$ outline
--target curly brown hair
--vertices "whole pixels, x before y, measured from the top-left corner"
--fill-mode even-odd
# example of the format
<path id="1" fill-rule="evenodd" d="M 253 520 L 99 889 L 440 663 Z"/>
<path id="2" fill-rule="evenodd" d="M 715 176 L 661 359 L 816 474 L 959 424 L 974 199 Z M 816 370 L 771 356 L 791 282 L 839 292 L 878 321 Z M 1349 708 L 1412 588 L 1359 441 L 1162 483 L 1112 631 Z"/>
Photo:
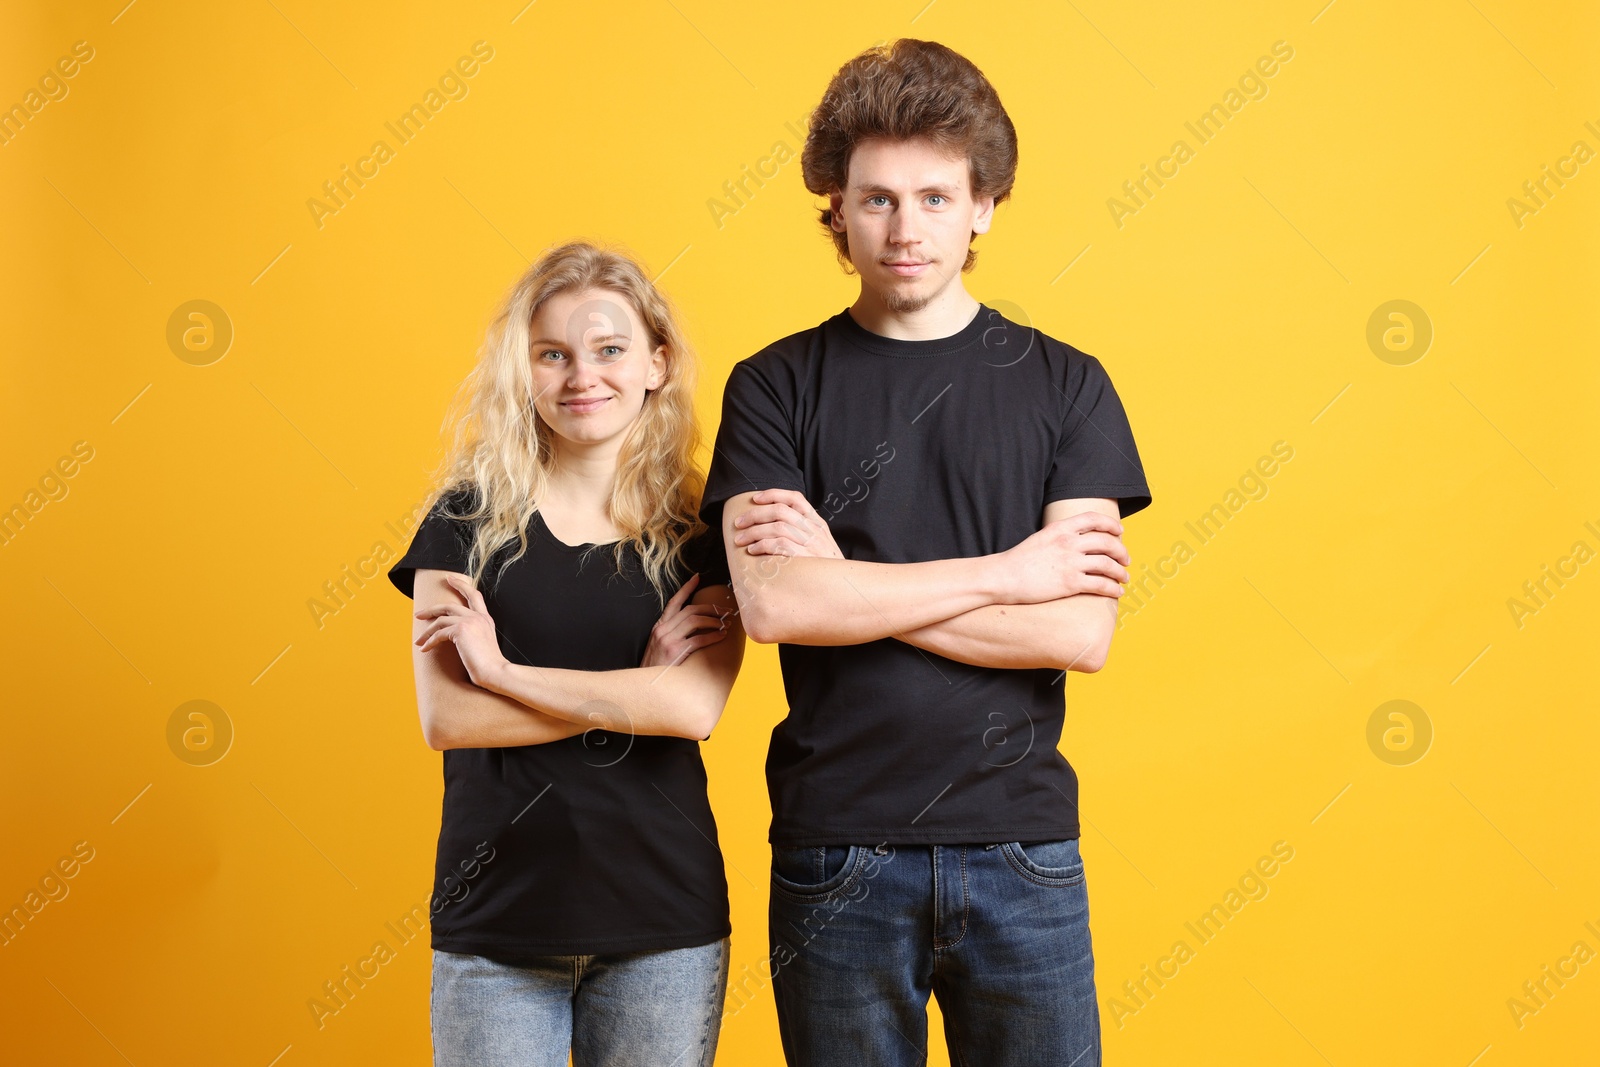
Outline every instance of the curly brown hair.
<path id="1" fill-rule="evenodd" d="M 966 156 L 974 200 L 992 195 L 997 205 L 1008 199 L 1015 179 L 1018 157 L 1016 131 L 992 84 L 970 60 L 938 42 L 903 38 L 865 50 L 838 69 L 811 118 L 801 158 L 804 186 L 815 195 L 827 196 L 845 189 L 851 153 L 858 142 L 877 137 L 895 140 L 926 139 L 953 156 Z M 833 240 L 841 266 L 850 274 L 847 234 L 832 229 L 832 208 L 821 209 L 820 224 Z M 962 271 L 970 271 L 977 258 L 970 241 Z"/>

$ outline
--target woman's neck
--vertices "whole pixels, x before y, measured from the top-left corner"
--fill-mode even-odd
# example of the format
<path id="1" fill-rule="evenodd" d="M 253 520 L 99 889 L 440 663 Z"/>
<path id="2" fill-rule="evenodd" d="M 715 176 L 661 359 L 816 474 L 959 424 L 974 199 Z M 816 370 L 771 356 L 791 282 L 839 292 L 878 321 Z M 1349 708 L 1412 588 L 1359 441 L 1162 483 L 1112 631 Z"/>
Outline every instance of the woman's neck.
<path id="1" fill-rule="evenodd" d="M 609 504 L 615 484 L 616 452 L 602 453 L 597 449 L 563 448 L 558 451 L 557 461 L 547 480 L 545 497 L 536 503 L 559 538 L 572 543 L 608 541 L 620 536 L 609 517 Z"/>

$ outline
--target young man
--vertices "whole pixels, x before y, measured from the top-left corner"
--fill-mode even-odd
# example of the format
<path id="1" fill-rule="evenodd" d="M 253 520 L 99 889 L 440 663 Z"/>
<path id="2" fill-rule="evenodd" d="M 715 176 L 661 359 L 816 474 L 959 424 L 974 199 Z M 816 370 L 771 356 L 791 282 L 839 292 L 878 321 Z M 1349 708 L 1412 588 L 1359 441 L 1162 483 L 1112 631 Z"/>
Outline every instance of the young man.
<path id="1" fill-rule="evenodd" d="M 839 70 L 811 121 L 802 163 L 807 189 L 830 200 L 821 220 L 862 289 L 851 307 L 736 364 L 729 378 L 701 518 L 723 531 L 743 625 L 755 641 L 778 644 L 790 714 L 774 729 L 766 767 L 773 813 L 769 932 L 775 999 L 789 1064 L 925 1064 L 927 995 L 939 997 L 953 1063 L 1098 1066 L 1100 1045 L 1074 771 L 1059 752 L 1066 670 L 1097 671 L 1105 662 L 1128 563 L 1119 520 L 1152 499 L 1123 406 L 1097 359 L 1002 316 L 969 296 L 961 278 L 1016 175 L 1016 134 L 993 88 L 972 63 L 938 43 L 902 40 L 861 54 Z"/>

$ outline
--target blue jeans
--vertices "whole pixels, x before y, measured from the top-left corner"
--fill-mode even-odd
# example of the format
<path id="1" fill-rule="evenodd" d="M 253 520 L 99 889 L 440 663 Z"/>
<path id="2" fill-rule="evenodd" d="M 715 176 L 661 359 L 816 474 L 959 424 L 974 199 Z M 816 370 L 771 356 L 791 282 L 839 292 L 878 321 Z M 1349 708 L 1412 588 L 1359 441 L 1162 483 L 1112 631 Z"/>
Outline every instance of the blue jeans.
<path id="1" fill-rule="evenodd" d="M 475 955 L 433 950 L 431 1014 L 435 1067 L 567 1067 L 569 1047 L 574 1067 L 710 1067 L 718 1040 L 729 962 L 728 938 L 702 946 L 664 951 L 546 957 L 533 967 L 510 966 Z"/>
<path id="2" fill-rule="evenodd" d="M 791 1067 L 850 1064 L 854 1067 L 920 1067 L 927 1062 L 927 1000 L 931 992 L 942 1009 L 951 1064 L 993 1067 L 1101 1067 L 1101 1046 L 1083 865 L 1077 839 L 1030 843 L 774 848 L 769 906 L 769 941 L 774 993 L 785 1058 Z"/>

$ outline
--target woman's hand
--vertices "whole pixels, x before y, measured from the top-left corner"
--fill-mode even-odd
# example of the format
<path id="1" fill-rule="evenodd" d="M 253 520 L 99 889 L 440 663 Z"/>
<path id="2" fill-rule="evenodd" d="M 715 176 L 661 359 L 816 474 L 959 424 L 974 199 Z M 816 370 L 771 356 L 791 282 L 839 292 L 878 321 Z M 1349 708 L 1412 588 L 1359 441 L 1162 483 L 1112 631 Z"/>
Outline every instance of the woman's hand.
<path id="1" fill-rule="evenodd" d="M 494 682 L 508 663 L 499 648 L 494 621 L 487 611 L 483 596 L 464 575 L 453 573 L 445 576 L 445 582 L 463 598 L 464 604 L 447 604 L 414 612 L 415 618 L 434 621 L 414 642 L 427 652 L 448 641 L 452 643 L 472 682 L 479 687 L 494 691 Z"/>
<path id="2" fill-rule="evenodd" d="M 752 555 L 765 554 L 843 559 L 843 555 L 832 537 L 830 528 L 801 492 L 783 489 L 768 489 L 755 493 L 750 500 L 753 505 L 735 520 L 734 544 L 745 548 Z"/>
<path id="3" fill-rule="evenodd" d="M 652 630 L 641 667 L 676 666 L 698 649 L 722 640 L 728 635 L 726 625 L 716 605 L 687 603 L 699 581 L 699 574 L 695 573 L 668 602 L 662 615 Z"/>

